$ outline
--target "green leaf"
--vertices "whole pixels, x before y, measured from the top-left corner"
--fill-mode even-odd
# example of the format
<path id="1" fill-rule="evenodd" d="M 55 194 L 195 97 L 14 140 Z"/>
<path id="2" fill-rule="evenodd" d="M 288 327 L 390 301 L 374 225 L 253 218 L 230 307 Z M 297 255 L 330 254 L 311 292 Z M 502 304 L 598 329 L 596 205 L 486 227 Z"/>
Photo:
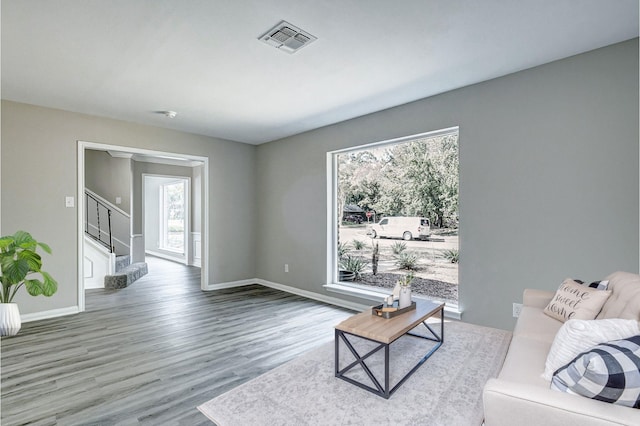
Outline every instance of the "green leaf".
<path id="1" fill-rule="evenodd" d="M 17 245 L 19 246 L 35 244 L 36 242 L 33 238 L 29 233 L 25 231 L 19 230 L 13 236 L 15 240 Z"/>
<path id="2" fill-rule="evenodd" d="M 16 284 L 22 281 L 26 276 L 29 271 L 29 262 L 24 259 L 14 259 L 10 257 L 4 257 L 1 259 L 2 265 L 2 271 L 4 276 L 8 279 L 11 284 Z"/>
<path id="3" fill-rule="evenodd" d="M 12 247 L 15 243 L 15 239 L 11 236 L 7 236 L 0 238 L 0 250 L 5 251 Z"/>
<path id="4" fill-rule="evenodd" d="M 29 267 L 31 271 L 36 272 L 40 271 L 42 264 L 41 256 L 35 252 L 30 250 L 23 250 L 17 254 L 17 259 L 22 259 L 28 262 Z"/>
<path id="5" fill-rule="evenodd" d="M 39 242 L 37 243 L 46 253 L 51 254 L 52 252 L 51 248 L 45 243 Z"/>
<path id="6" fill-rule="evenodd" d="M 42 271 L 41 272 L 44 278 L 43 289 L 42 295 L 49 297 L 53 295 L 57 290 L 58 285 L 56 281 L 49 273 Z"/>
<path id="7" fill-rule="evenodd" d="M 45 285 L 39 280 L 37 279 L 27 279 L 29 280 L 25 280 L 25 285 L 28 293 L 33 296 L 37 296 L 43 294 L 44 292 L 43 286 Z"/>

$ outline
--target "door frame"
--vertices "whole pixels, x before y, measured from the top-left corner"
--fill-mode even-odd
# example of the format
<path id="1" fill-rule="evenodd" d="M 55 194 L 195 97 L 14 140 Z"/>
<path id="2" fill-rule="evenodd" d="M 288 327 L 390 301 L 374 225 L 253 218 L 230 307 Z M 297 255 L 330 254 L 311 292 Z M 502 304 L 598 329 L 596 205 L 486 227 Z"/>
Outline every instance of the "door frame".
<path id="1" fill-rule="evenodd" d="M 209 252 L 209 157 L 198 156 L 187 154 L 153 150 L 84 141 L 78 141 L 77 164 L 77 210 L 78 214 L 77 237 L 78 263 L 77 282 L 78 312 L 85 312 L 84 265 L 84 226 L 85 218 L 84 199 L 85 177 L 85 150 L 90 149 L 106 151 L 111 150 L 154 157 L 195 161 L 203 162 L 202 180 L 201 237 L 201 290 L 208 290 Z M 132 192 L 133 181 L 129 187 Z M 130 236 L 133 231 L 130 224 Z"/>
<path id="2" fill-rule="evenodd" d="M 171 179 L 177 181 L 183 181 L 185 184 L 185 228 L 183 233 L 184 243 L 184 259 L 182 263 L 188 266 L 191 253 L 191 243 L 192 243 L 190 235 L 191 233 L 190 229 L 191 223 L 191 204 L 193 201 L 190 194 L 191 188 L 191 178 L 187 176 L 168 175 L 149 173 L 142 173 L 142 195 L 143 197 L 141 210 L 142 214 L 141 221 L 141 227 L 144 233 L 146 222 L 146 216 L 147 210 L 145 196 L 147 190 L 146 185 L 146 178 L 156 178 Z M 171 259 L 176 261 L 179 259 Z"/>

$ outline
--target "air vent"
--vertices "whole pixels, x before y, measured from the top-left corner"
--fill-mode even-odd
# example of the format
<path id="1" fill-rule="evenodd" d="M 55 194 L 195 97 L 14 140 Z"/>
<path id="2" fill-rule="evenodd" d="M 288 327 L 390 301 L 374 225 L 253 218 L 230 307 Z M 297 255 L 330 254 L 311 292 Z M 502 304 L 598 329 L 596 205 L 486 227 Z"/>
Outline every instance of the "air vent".
<path id="1" fill-rule="evenodd" d="M 259 38 L 263 42 L 280 50 L 291 54 L 316 40 L 317 38 L 295 26 L 292 25 L 285 21 L 282 21 Z"/>

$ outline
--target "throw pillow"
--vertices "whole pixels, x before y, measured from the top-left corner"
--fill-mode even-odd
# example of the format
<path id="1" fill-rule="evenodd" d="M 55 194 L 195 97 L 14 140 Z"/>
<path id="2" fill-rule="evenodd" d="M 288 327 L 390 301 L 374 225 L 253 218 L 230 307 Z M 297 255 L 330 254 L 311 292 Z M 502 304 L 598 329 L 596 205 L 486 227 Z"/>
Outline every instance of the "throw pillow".
<path id="1" fill-rule="evenodd" d="M 545 380 L 550 381 L 554 372 L 567 364 L 580 354 L 599 344 L 631 337 L 640 334 L 640 326 L 637 320 L 618 319 L 586 320 L 571 319 L 565 322 L 556 334 L 546 360 L 544 372 L 542 376 Z"/>
<path id="2" fill-rule="evenodd" d="M 585 285 L 589 287 L 598 289 L 599 290 L 607 290 L 608 284 L 609 284 L 609 280 L 605 280 L 595 281 L 589 284 L 585 284 L 585 282 L 581 280 L 575 279 L 573 280 L 581 285 Z"/>
<path id="3" fill-rule="evenodd" d="M 566 366 L 557 371 L 552 378 L 551 388 L 559 391 L 583 396 L 605 402 L 636 408 L 640 408 L 640 335 L 621 340 L 601 344 L 582 354 Z"/>
<path id="4" fill-rule="evenodd" d="M 551 317 L 563 322 L 570 319 L 595 319 L 604 304 L 612 292 L 608 290 L 599 290 L 581 285 L 571 279 L 566 279 L 560 286 L 553 298 L 544 310 L 544 313 Z"/>

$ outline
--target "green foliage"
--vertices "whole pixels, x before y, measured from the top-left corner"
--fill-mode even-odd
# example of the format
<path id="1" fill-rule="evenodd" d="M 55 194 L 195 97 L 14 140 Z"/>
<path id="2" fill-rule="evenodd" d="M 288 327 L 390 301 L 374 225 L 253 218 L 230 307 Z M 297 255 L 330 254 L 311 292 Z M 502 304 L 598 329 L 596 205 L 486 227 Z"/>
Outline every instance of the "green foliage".
<path id="1" fill-rule="evenodd" d="M 410 286 L 414 278 L 414 275 L 412 270 L 411 272 L 399 279 L 398 282 L 401 286 L 406 287 Z"/>
<path id="2" fill-rule="evenodd" d="M 355 256 L 348 255 L 340 260 L 339 265 L 341 270 L 343 270 L 355 273 L 356 280 L 363 278 L 362 277 L 362 273 L 367 266 L 368 262 L 362 258 Z"/>
<path id="3" fill-rule="evenodd" d="M 365 244 L 363 241 L 357 240 L 353 240 L 353 246 L 355 250 L 361 250 L 364 248 Z"/>
<path id="4" fill-rule="evenodd" d="M 392 251 L 394 255 L 397 255 L 401 253 L 407 249 L 407 244 L 403 242 L 394 242 L 391 246 Z"/>
<path id="5" fill-rule="evenodd" d="M 413 252 L 408 252 L 404 251 L 399 254 L 395 256 L 396 262 L 396 266 L 401 269 L 412 270 L 418 270 L 418 263 L 419 257 L 417 253 Z"/>
<path id="6" fill-rule="evenodd" d="M 342 259 L 348 252 L 350 248 L 348 243 L 338 243 L 337 253 L 338 255 L 338 259 Z"/>
<path id="7" fill-rule="evenodd" d="M 355 204 L 366 210 L 371 210 L 391 216 L 426 216 L 437 226 L 457 226 L 458 196 L 458 133 L 452 133 L 389 146 L 338 155 L 338 206 L 340 213 L 345 204 Z"/>
<path id="8" fill-rule="evenodd" d="M 0 303 L 11 303 L 18 290 L 24 285 L 28 293 L 33 296 L 41 295 L 52 296 L 57 290 L 57 283 L 50 274 L 42 270 L 42 258 L 36 251 L 38 247 L 50 255 L 51 249 L 47 244 L 36 241 L 30 234 L 24 231 L 18 231 L 13 235 L 0 238 L 0 266 L 1 274 Z M 39 274 L 42 279 L 38 278 L 31 274 Z"/>
<path id="9" fill-rule="evenodd" d="M 452 249 L 444 251 L 443 256 L 452 263 L 458 263 L 459 259 L 459 250 L 455 249 Z"/>

